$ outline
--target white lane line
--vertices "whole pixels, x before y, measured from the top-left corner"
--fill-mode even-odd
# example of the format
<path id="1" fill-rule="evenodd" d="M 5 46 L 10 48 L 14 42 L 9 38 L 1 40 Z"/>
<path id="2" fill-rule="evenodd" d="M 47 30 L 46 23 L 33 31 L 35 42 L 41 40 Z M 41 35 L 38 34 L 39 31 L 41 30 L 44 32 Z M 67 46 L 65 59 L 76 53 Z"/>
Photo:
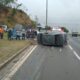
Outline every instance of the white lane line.
<path id="1" fill-rule="evenodd" d="M 71 50 L 72 50 L 74 54 L 77 58 L 79 60 L 80 60 L 80 56 L 78 54 L 71 46 L 72 45 L 68 45 Z"/>
<path id="2" fill-rule="evenodd" d="M 34 45 L 33 48 L 31 48 L 29 53 L 23 56 L 12 68 L 10 73 L 8 74 L 2 79 L 0 80 L 10 80 L 10 79 L 18 70 L 22 65 L 28 58 L 37 47 L 37 44 L 34 48 Z"/>
<path id="3" fill-rule="evenodd" d="M 60 47 L 60 52 L 62 52 L 62 49 Z"/>
<path id="4" fill-rule="evenodd" d="M 74 51 L 73 51 L 75 56 L 79 59 L 77 60 L 80 60 L 80 56 Z"/>
<path id="5" fill-rule="evenodd" d="M 68 45 L 71 50 L 72 50 L 74 49 L 70 46 L 72 45 Z"/>

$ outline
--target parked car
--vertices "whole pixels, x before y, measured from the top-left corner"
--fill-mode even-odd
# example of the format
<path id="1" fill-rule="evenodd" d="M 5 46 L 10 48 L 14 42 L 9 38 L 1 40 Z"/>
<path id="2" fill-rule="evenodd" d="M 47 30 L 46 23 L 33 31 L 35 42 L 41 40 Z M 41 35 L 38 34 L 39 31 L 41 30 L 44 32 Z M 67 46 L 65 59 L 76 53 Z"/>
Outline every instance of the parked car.
<path id="1" fill-rule="evenodd" d="M 78 32 L 72 32 L 72 37 L 77 37 L 78 36 Z"/>

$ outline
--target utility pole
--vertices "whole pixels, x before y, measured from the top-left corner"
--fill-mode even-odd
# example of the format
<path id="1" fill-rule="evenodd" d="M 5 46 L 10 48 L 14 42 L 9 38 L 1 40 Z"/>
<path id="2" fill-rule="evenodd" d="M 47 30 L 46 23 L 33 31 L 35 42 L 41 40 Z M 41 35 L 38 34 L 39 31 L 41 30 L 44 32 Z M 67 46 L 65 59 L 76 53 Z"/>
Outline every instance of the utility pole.
<path id="1" fill-rule="evenodd" d="M 46 27 L 46 32 L 47 32 L 48 20 L 48 0 L 46 0 L 46 25 L 45 29 Z"/>
<path id="2" fill-rule="evenodd" d="M 38 23 L 38 17 L 36 15 L 35 17 L 36 27 Z"/>

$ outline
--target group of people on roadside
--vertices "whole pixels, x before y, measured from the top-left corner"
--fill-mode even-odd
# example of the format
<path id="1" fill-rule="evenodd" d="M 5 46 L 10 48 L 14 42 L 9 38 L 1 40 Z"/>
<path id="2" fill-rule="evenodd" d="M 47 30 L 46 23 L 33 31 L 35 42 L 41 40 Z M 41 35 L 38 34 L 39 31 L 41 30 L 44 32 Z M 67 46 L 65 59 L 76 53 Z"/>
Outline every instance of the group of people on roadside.
<path id="1" fill-rule="evenodd" d="M 11 29 L 11 27 L 8 31 L 8 40 L 17 39 L 15 40 L 19 40 L 22 39 L 20 38 L 25 39 L 25 33 L 22 29 L 22 31 L 14 29 Z"/>
<path id="2" fill-rule="evenodd" d="M 4 28 L 3 30 L 2 26 L 0 26 L 0 39 L 4 39 L 3 38 Z"/>
<path id="3" fill-rule="evenodd" d="M 14 39 L 18 40 L 22 39 L 23 40 L 30 38 L 35 38 L 37 36 L 37 32 L 36 31 L 31 29 L 27 30 L 23 29 L 20 31 L 21 30 L 9 29 L 8 32 L 8 39 L 10 40 Z"/>
<path id="4" fill-rule="evenodd" d="M 35 38 L 37 35 L 37 31 L 34 30 L 34 29 L 30 29 L 26 31 L 26 38 Z"/>

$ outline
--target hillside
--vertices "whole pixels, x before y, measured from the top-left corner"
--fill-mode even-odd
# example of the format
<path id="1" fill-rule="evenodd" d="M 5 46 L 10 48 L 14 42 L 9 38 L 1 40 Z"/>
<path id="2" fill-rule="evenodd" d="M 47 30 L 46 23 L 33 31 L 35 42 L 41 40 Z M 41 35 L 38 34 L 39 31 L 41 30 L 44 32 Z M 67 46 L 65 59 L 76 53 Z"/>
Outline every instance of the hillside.
<path id="1" fill-rule="evenodd" d="M 21 10 L 17 10 L 12 8 L 7 7 L 0 10 L 0 24 L 5 24 L 9 27 L 14 27 L 14 25 L 18 23 L 19 24 L 26 25 L 30 24 L 29 25 L 33 24 L 33 22 L 27 14 Z"/>

